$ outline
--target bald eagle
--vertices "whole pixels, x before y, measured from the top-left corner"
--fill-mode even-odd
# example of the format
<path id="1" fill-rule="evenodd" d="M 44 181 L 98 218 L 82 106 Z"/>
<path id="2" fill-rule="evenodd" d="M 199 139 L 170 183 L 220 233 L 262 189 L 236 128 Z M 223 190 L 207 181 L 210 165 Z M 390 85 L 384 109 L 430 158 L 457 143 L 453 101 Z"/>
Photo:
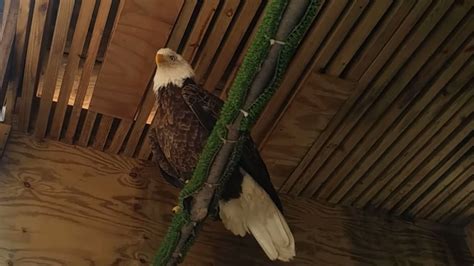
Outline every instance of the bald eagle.
<path id="1" fill-rule="evenodd" d="M 153 89 L 155 93 L 158 107 L 156 116 L 155 133 L 155 154 L 162 175 L 168 182 L 177 187 L 183 187 L 184 183 L 191 178 L 201 152 L 217 120 L 223 103 L 221 99 L 208 92 L 195 83 L 193 70 L 189 63 L 180 55 L 168 48 L 162 48 L 157 53 L 155 58 L 157 67 L 153 82 Z M 295 249 L 294 238 L 282 213 L 282 204 L 272 184 L 266 167 L 254 142 L 250 139 L 244 146 L 243 154 L 240 160 L 238 169 L 233 173 L 223 190 L 222 197 L 219 202 L 219 215 L 225 227 L 233 233 L 243 237 L 248 233 L 253 235 L 268 257 L 272 260 L 290 261 L 295 255 Z"/>

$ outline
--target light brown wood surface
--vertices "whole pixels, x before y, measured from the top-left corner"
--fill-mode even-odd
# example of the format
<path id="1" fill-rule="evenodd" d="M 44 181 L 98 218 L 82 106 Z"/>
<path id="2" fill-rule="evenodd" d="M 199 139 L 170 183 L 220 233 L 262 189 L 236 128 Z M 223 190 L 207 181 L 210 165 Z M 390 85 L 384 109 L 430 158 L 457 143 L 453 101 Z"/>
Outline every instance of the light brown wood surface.
<path id="1" fill-rule="evenodd" d="M 164 47 L 166 43 L 183 4 L 184 0 L 170 1 L 148 1 L 126 0 L 123 8 L 119 14 L 118 21 L 108 48 L 102 68 L 99 75 L 90 106 L 90 110 L 110 116 L 126 119 L 133 119 L 136 113 L 155 66 L 154 56 L 157 50 Z"/>
<path id="2" fill-rule="evenodd" d="M 136 160 L 50 141 L 38 143 L 32 138 L 14 133 L 0 167 L 0 265 L 148 265 L 166 230 L 171 217 L 171 209 L 175 203 L 177 191 L 156 175 L 156 168 L 141 165 Z M 209 221 L 186 259 L 184 265 L 391 265 L 395 264 L 444 265 L 468 265 L 467 248 L 461 237 L 424 224 L 413 224 L 386 217 L 374 216 L 345 208 L 329 207 L 313 201 L 283 197 L 287 219 L 296 237 L 297 257 L 292 263 L 270 263 L 253 239 L 236 237 L 224 230 L 220 222 Z"/>

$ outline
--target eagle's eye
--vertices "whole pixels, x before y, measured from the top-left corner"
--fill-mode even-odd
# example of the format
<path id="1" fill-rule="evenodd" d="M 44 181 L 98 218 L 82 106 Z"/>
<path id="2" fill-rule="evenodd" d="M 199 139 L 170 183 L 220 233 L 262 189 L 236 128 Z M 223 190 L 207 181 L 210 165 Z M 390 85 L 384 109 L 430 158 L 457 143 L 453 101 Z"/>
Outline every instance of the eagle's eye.
<path id="1" fill-rule="evenodd" d="M 178 58 L 174 55 L 170 55 L 169 57 L 171 61 L 176 61 L 177 59 Z"/>

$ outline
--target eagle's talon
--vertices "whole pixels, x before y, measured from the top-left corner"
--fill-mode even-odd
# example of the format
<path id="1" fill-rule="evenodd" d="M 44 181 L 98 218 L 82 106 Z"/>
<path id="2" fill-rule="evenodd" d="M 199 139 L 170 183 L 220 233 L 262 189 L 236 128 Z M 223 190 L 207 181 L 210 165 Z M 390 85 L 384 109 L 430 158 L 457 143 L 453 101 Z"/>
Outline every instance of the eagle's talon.
<path id="1" fill-rule="evenodd" d="M 172 208 L 172 212 L 176 214 L 177 213 L 181 210 L 180 206 L 176 206 Z"/>

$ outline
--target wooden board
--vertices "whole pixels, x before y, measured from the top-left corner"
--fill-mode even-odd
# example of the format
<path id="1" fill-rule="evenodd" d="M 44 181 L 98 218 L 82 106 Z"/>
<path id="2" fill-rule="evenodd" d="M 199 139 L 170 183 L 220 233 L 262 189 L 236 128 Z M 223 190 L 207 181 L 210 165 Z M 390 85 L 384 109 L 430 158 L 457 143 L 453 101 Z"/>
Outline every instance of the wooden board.
<path id="1" fill-rule="evenodd" d="M 266 143 L 265 147 L 262 151 L 262 156 L 267 164 L 274 183 L 279 188 L 287 177 L 294 169 L 300 160 L 325 128 L 334 115 L 344 103 L 357 85 L 353 82 L 345 81 L 329 75 L 312 73 L 295 97 L 282 117 Z"/>
<path id="2" fill-rule="evenodd" d="M 28 44 L 22 89 L 22 95 L 18 125 L 19 129 L 26 133 L 29 130 L 31 114 L 36 83 L 38 78 L 38 68 L 41 46 L 43 38 L 43 34 L 47 12 L 49 4 L 49 0 L 39 0 L 34 2 L 33 15 L 31 29 L 29 36 Z"/>
<path id="3" fill-rule="evenodd" d="M 0 221 L 0 265 L 149 265 L 171 219 L 171 210 L 178 192 L 156 175 L 156 168 L 144 167 L 134 160 L 49 141 L 40 143 L 31 138 L 20 135 L 13 135 L 4 158 L 0 165 Z M 383 216 L 371 215 L 350 209 L 330 207 L 311 200 L 283 197 L 287 218 L 296 238 L 297 258 L 289 263 L 270 262 L 252 237 L 241 238 L 232 235 L 218 222 L 208 221 L 191 250 L 183 265 L 387 265 L 468 265 L 472 263 L 462 234 L 451 229 L 437 227 L 424 223 L 414 224 Z"/>
<path id="4" fill-rule="evenodd" d="M 35 131 L 35 137 L 41 139 L 45 136 L 51 109 L 59 70 L 63 56 L 65 46 L 70 23 L 74 6 L 74 1 L 61 1 L 58 10 L 52 44 L 49 53 L 48 65 L 47 65 L 43 88 L 41 96 L 40 105 L 36 122 Z"/>
<path id="5" fill-rule="evenodd" d="M 155 54 L 157 50 L 165 46 L 168 37 L 178 16 L 184 0 L 176 1 L 153 0 L 149 1 L 125 0 L 124 6 L 120 14 L 108 48 L 102 68 L 98 78 L 90 106 L 90 110 L 110 116 L 125 119 L 133 119 L 155 68 Z"/>
<path id="6" fill-rule="evenodd" d="M 3 124 L 5 123 L 0 123 L 0 158 L 2 158 L 5 152 L 5 151 L 11 131 L 11 125 Z"/>
<path id="7" fill-rule="evenodd" d="M 112 3 L 111 0 L 101 0 L 97 14 L 97 18 L 94 24 L 94 27 L 88 49 L 87 57 L 84 63 L 79 83 L 78 85 L 73 107 L 65 137 L 65 141 L 69 143 L 73 143 L 80 117 L 85 97 L 88 90 L 89 84 L 94 68 L 95 63 L 102 38 L 108 15 L 109 15 L 110 9 Z M 87 135 L 87 143 L 89 137 Z"/>
<path id="8" fill-rule="evenodd" d="M 0 92 L 0 105 L 3 106 L 7 90 L 8 84 L 7 75 L 7 71 L 12 52 L 13 52 L 13 45 L 15 36 L 19 7 L 19 3 L 16 1 L 10 2 L 10 0 L 6 0 L 4 7 L 3 22 L 0 26 Z"/>
<path id="9" fill-rule="evenodd" d="M 72 89 L 78 75 L 79 64 L 81 59 L 80 54 L 82 53 L 94 10 L 96 2 L 94 1 L 83 1 L 81 5 L 71 45 L 69 51 L 68 61 L 63 75 L 58 78 L 58 83 L 60 84 L 59 93 L 50 132 L 50 137 L 54 139 L 59 139 L 63 125 L 67 107 L 71 98 L 77 98 L 71 96 Z"/>

